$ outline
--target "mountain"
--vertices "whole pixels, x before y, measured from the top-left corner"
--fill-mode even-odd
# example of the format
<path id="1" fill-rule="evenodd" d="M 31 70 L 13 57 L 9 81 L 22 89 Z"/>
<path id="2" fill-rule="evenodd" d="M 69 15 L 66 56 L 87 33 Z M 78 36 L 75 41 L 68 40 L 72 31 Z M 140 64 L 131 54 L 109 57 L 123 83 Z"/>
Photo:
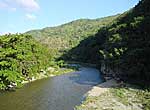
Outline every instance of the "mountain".
<path id="1" fill-rule="evenodd" d="M 63 52 L 68 50 L 76 46 L 80 43 L 80 41 L 92 35 L 93 35 L 98 32 L 99 28 L 103 27 L 109 24 L 120 15 L 114 15 L 116 16 L 111 16 L 103 18 L 97 19 L 92 19 L 94 20 L 88 19 L 81 19 L 65 24 L 55 27 L 49 27 L 39 30 L 34 30 L 27 32 L 26 33 L 26 34 L 31 35 L 35 38 L 42 43 L 47 45 L 50 48 L 54 49 L 56 52 L 56 54 L 59 50 L 59 52 Z"/>
<path id="2" fill-rule="evenodd" d="M 150 1 L 148 0 L 141 0 L 135 7 L 128 11 L 122 14 L 114 20 L 112 24 L 101 28 L 99 30 L 96 34 L 81 41 L 79 45 L 75 47 L 62 56 L 63 59 L 69 59 L 74 60 L 99 64 L 101 65 L 103 61 L 107 70 L 107 68 L 111 68 L 118 75 L 135 81 L 139 81 L 139 83 L 146 83 L 148 86 L 150 83 L 150 57 L 149 59 L 150 53 L 150 6 Z"/>

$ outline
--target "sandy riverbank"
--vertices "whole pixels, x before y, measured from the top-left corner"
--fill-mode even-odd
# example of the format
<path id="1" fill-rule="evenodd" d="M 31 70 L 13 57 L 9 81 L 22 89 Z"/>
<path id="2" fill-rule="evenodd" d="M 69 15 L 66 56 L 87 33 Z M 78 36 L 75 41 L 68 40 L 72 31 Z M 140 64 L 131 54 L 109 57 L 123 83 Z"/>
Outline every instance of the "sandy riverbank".
<path id="1" fill-rule="evenodd" d="M 109 90 L 109 88 L 115 87 L 119 85 L 114 79 L 110 79 L 112 80 L 109 80 L 103 83 L 93 87 L 87 94 L 87 96 L 91 97 L 89 96 L 96 96 L 94 97 L 101 95 L 103 93 L 104 93 Z"/>
<path id="2" fill-rule="evenodd" d="M 145 92 L 139 89 L 137 89 L 131 86 L 126 85 L 126 87 L 122 87 L 122 84 L 118 83 L 115 79 L 110 79 L 103 83 L 93 87 L 87 94 L 87 98 L 86 99 L 81 105 L 76 107 L 77 110 L 147 110 L 149 109 L 144 109 L 143 102 L 142 104 L 142 100 L 139 96 L 139 93 L 145 93 Z"/>

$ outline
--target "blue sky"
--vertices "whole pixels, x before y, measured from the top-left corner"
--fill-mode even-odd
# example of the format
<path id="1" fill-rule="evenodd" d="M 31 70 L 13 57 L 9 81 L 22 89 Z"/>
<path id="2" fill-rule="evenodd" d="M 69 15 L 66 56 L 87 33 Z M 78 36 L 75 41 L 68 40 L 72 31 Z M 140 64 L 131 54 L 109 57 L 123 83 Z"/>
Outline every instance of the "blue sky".
<path id="1" fill-rule="evenodd" d="M 127 10 L 128 10 L 137 4 L 139 0 L 0 0 L 0 34 L 8 33 L 9 32 L 13 33 L 20 32 L 25 32 L 29 30 L 35 29 L 39 29 L 41 28 L 55 26 L 69 22 L 76 19 L 85 18 L 93 19 L 112 15 L 120 13 L 122 13 Z"/>

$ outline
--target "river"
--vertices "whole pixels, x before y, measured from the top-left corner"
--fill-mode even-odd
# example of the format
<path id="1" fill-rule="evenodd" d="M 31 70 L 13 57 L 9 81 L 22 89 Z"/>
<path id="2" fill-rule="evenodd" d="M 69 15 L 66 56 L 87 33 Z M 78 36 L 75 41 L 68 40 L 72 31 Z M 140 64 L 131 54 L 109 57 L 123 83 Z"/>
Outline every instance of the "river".
<path id="1" fill-rule="evenodd" d="M 8 92 L 1 92 L 0 95 L 0 110 L 73 110 L 73 108 L 77 105 L 79 105 L 84 98 L 84 95 L 95 85 L 102 82 L 102 79 L 98 70 L 94 68 L 86 67 L 81 67 L 79 71 L 66 74 L 54 77 L 35 81 L 27 84 L 21 88 L 14 91 Z"/>

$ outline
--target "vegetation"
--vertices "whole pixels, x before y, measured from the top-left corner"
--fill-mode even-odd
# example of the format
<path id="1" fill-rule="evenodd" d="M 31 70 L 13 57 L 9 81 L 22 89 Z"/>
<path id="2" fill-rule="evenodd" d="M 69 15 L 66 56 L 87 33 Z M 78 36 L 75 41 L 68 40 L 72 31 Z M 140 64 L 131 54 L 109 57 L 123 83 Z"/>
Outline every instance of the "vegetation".
<path id="1" fill-rule="evenodd" d="M 103 43 L 103 48 L 101 49 L 105 54 L 106 56 L 105 61 L 112 69 L 115 68 L 118 70 L 120 69 L 124 73 L 123 76 L 127 76 L 133 78 L 139 79 L 143 81 L 143 80 L 148 84 L 149 84 L 150 76 L 150 68 L 149 61 L 150 61 L 148 56 L 150 55 L 148 51 L 150 48 L 149 46 L 150 42 L 149 32 L 148 30 L 150 26 L 150 16 L 149 18 L 150 8 L 149 9 L 150 2 L 147 0 L 141 0 L 138 5 L 128 12 L 127 12 L 121 16 L 120 17 L 114 24 L 106 29 L 107 33 L 107 35 L 104 45 Z M 124 72 L 127 71 L 126 73 Z"/>
<path id="2" fill-rule="evenodd" d="M 22 82 L 24 80 L 28 80 L 36 76 L 40 73 L 42 69 L 45 69 L 49 67 L 49 66 L 53 67 L 57 65 L 53 60 L 53 51 L 49 49 L 45 47 L 47 46 L 42 45 L 37 41 L 30 36 L 28 35 L 19 34 L 15 34 L 13 35 L 10 34 L 6 35 L 0 36 L 0 89 L 5 89 L 9 87 L 10 86 L 16 85 L 19 86 Z"/>
<path id="3" fill-rule="evenodd" d="M 83 40 L 92 35 L 93 35 L 98 32 L 99 28 L 103 27 L 108 24 L 112 22 L 111 21 L 118 17 L 120 15 L 115 15 L 117 16 L 113 16 L 97 19 L 92 20 L 88 19 L 82 19 L 70 22 L 70 23 L 65 24 L 55 27 L 48 27 L 41 30 L 33 30 L 25 33 L 31 35 L 36 39 L 42 43 L 47 45 L 49 48 L 54 50 L 55 52 L 55 56 L 58 55 L 60 55 L 59 56 L 63 54 L 67 51 L 75 47 L 79 44 L 81 40 Z"/>
<path id="4" fill-rule="evenodd" d="M 149 90 L 147 90 L 133 89 L 128 87 L 126 88 L 119 88 L 111 89 L 111 93 L 116 97 L 117 97 L 119 101 L 126 105 L 132 104 L 133 103 L 137 103 L 142 104 L 143 107 L 141 108 L 144 110 L 149 110 L 150 108 L 149 102 L 150 100 L 150 94 Z M 129 100 L 132 98 L 134 98 L 133 100 Z"/>

